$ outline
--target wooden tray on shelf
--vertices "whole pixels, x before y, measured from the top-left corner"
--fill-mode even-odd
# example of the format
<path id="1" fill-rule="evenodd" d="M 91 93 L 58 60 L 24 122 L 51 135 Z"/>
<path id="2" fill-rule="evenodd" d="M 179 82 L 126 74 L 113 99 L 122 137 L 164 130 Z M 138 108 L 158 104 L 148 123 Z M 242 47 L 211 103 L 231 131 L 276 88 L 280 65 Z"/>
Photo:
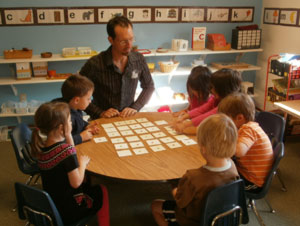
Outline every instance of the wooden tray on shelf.
<path id="1" fill-rule="evenodd" d="M 51 76 L 51 78 L 49 75 L 45 78 L 49 80 L 62 79 L 67 79 L 70 75 L 71 77 L 72 73 L 56 73 L 56 75 L 55 76 Z"/>
<path id="2" fill-rule="evenodd" d="M 219 62 L 212 62 L 211 65 L 212 66 L 218 69 L 226 68 L 233 69 L 238 69 L 247 68 L 251 65 L 246 63 L 240 62 L 221 62 L 223 63 Z"/>
<path id="3" fill-rule="evenodd" d="M 28 49 L 24 50 L 5 50 L 3 51 L 4 55 L 4 58 L 7 59 L 17 59 L 28 58 L 32 58 L 32 50 Z"/>
<path id="4" fill-rule="evenodd" d="M 62 54 L 63 57 L 68 58 L 72 58 L 83 57 L 87 57 L 91 56 L 90 57 L 98 54 L 98 52 L 94 50 L 93 51 L 92 49 L 91 54 L 79 54 L 79 51 L 75 51 L 75 55 L 66 55 Z"/>

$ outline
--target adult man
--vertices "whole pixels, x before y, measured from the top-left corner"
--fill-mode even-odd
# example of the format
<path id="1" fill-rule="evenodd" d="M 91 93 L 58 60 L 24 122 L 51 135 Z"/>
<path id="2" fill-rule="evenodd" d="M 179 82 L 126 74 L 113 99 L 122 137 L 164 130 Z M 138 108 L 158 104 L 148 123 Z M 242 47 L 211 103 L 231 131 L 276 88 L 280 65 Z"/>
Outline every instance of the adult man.
<path id="1" fill-rule="evenodd" d="M 132 52 L 132 45 L 134 41 L 134 36 L 132 24 L 125 16 L 116 16 L 108 22 L 107 27 L 108 39 L 111 45 L 106 51 L 104 51 L 88 60 L 81 70 L 80 74 L 87 77 L 94 82 L 95 88 L 93 95 L 93 101 L 85 111 L 94 119 L 104 117 L 108 118 L 118 116 L 125 117 L 133 115 L 147 103 L 151 96 L 154 90 L 154 84 L 144 57 L 139 52 Z M 135 102 L 134 100 L 138 81 L 140 81 L 142 91 Z"/>

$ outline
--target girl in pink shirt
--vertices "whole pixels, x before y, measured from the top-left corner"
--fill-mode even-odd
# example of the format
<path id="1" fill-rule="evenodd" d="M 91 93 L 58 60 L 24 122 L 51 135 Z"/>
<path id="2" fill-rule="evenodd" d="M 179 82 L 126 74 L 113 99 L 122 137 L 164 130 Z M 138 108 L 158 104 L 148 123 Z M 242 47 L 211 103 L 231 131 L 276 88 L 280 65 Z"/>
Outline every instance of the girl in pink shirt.
<path id="1" fill-rule="evenodd" d="M 220 69 L 212 74 L 211 78 L 211 82 L 210 84 L 212 97 L 207 102 L 196 108 L 178 116 L 173 126 L 175 130 L 179 133 L 188 133 L 195 134 L 196 128 L 203 120 L 209 116 L 217 113 L 217 107 L 219 103 L 223 98 L 232 93 L 237 92 L 241 90 L 241 83 L 242 81 L 240 73 L 238 71 L 230 69 Z"/>
<path id="2" fill-rule="evenodd" d="M 210 95 L 210 82 L 211 74 L 212 74 L 209 68 L 201 66 L 198 66 L 193 68 L 189 76 L 186 85 L 186 89 L 187 87 L 189 105 L 186 109 L 173 113 L 173 116 L 178 117 L 183 114 L 187 113 L 187 112 L 199 107 L 207 102 L 212 98 Z"/>

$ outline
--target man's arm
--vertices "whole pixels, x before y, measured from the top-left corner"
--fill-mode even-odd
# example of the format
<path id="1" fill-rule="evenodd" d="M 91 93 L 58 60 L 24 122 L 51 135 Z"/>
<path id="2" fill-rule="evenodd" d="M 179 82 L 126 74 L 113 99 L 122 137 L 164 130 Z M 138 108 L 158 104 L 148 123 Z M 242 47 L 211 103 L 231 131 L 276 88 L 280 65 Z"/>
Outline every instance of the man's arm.
<path id="1" fill-rule="evenodd" d="M 154 90 L 154 83 L 150 72 L 144 57 L 142 56 L 141 60 L 142 68 L 140 79 L 139 78 L 141 89 L 142 87 L 142 91 L 135 102 L 130 106 L 129 107 L 137 110 L 138 111 L 149 101 L 151 97 Z"/>

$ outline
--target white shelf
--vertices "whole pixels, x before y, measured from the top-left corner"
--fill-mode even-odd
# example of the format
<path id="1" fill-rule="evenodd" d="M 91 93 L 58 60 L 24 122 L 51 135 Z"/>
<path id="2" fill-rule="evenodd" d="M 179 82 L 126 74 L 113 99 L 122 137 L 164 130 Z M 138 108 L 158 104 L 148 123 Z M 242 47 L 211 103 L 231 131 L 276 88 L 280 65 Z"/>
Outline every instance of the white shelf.
<path id="1" fill-rule="evenodd" d="M 264 50 L 260 48 L 261 49 L 250 49 L 238 50 L 234 49 L 221 51 L 215 51 L 207 49 L 200 50 L 198 51 L 194 51 L 190 49 L 187 51 L 176 51 L 168 50 L 168 52 L 164 53 L 159 53 L 152 49 L 150 51 L 152 52 L 149 54 L 144 54 L 145 57 L 150 56 L 158 56 L 183 55 L 201 55 L 220 54 L 226 54 L 241 53 L 260 52 L 261 52 Z"/>
<path id="2" fill-rule="evenodd" d="M 151 53 L 147 54 L 144 54 L 145 57 L 156 56 L 166 56 L 187 55 L 199 55 L 220 54 L 225 54 L 240 53 L 261 52 L 264 50 L 262 49 L 250 49 L 238 50 L 234 49 L 222 51 L 214 51 L 207 49 L 202 50 L 198 51 L 194 51 L 190 49 L 187 51 L 176 51 L 168 50 L 168 52 L 164 53 L 159 53 L 154 49 L 150 49 Z M 27 62 L 47 62 L 64 61 L 88 60 L 91 56 L 75 57 L 64 57 L 60 54 L 53 54 L 51 58 L 43 58 L 39 55 L 33 55 L 32 58 L 16 59 L 6 59 L 5 60 L 3 56 L 0 56 L 0 64 L 16 63 Z"/>
<path id="3" fill-rule="evenodd" d="M 14 78 L 8 77 L 0 77 L 0 85 L 14 85 L 31 84 L 48 83 L 55 83 L 62 82 L 66 79 L 46 79 L 46 77 L 33 77 L 30 79 L 26 79 L 18 80 Z"/>
<path id="4" fill-rule="evenodd" d="M 2 56 L 0 56 L 0 64 L 16 63 L 31 62 L 47 62 L 64 61 L 71 61 L 82 60 L 86 60 L 90 58 L 91 56 L 73 57 L 64 57 L 60 54 L 53 54 L 52 57 L 48 58 L 43 58 L 39 55 L 33 55 L 32 58 L 16 59 L 4 59 L 4 57 Z"/>
<path id="5" fill-rule="evenodd" d="M 62 82 L 66 79 L 46 79 L 46 77 L 33 77 L 30 79 L 18 80 L 14 78 L 8 77 L 0 77 L 0 85 L 15 85 L 30 84 L 49 83 L 55 83 Z M 189 75 L 193 67 L 178 67 L 177 70 L 171 73 L 165 73 L 158 71 L 154 71 L 151 76 L 164 76 L 168 75 L 177 76 L 182 76 Z M 251 65 L 247 68 L 235 69 L 238 71 L 250 71 L 259 70 L 262 68 L 260 67 L 252 65 Z M 213 72 L 219 69 L 212 67 L 210 67 L 210 68 Z"/>

